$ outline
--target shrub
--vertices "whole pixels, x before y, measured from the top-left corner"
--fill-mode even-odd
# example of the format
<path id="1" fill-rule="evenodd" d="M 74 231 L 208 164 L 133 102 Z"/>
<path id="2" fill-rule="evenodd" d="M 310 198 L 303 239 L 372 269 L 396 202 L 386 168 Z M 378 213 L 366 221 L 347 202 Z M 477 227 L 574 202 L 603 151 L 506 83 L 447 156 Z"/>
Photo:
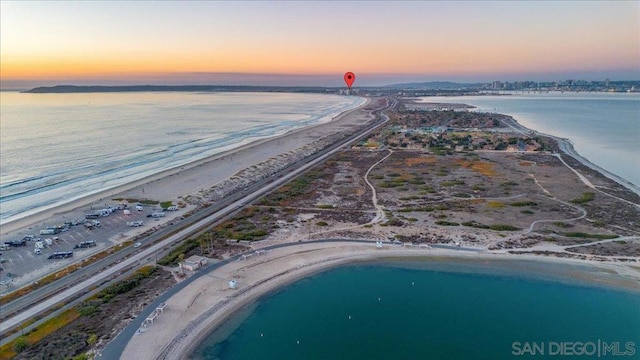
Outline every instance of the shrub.
<path id="1" fill-rule="evenodd" d="M 328 226 L 328 223 L 324 221 L 319 221 L 315 223 L 317 224 L 315 225 L 320 226 Z"/>
<path id="2" fill-rule="evenodd" d="M 438 225 L 445 226 L 459 226 L 460 224 L 456 222 L 452 222 L 441 220 L 434 222 Z"/>
<path id="3" fill-rule="evenodd" d="M 29 345 L 25 337 L 21 336 L 17 338 L 16 339 L 13 345 L 13 349 L 16 353 L 20 353 L 28 349 Z"/>
<path id="4" fill-rule="evenodd" d="M 426 193 L 434 193 L 437 191 L 431 186 L 424 186 L 422 190 L 423 191 Z"/>
<path id="5" fill-rule="evenodd" d="M 489 201 L 487 204 L 488 207 L 493 209 L 497 209 L 505 207 L 505 204 L 501 202 L 497 201 Z"/>
<path id="6" fill-rule="evenodd" d="M 569 232 L 563 234 L 564 236 L 569 237 L 582 238 L 595 239 L 602 240 L 618 238 L 618 235 L 612 234 L 591 234 L 579 232 Z"/>
<path id="7" fill-rule="evenodd" d="M 501 224 L 493 224 L 495 225 L 490 225 L 489 229 L 496 231 L 516 231 L 521 229 L 511 225 Z"/>
<path id="8" fill-rule="evenodd" d="M 510 206 L 516 207 L 533 206 L 537 206 L 537 203 L 532 201 L 518 201 L 520 202 L 516 202 L 510 203 Z"/>
<path id="9" fill-rule="evenodd" d="M 461 185 L 465 184 L 465 182 L 460 180 L 454 180 L 452 181 L 444 181 L 439 184 L 442 186 L 447 187 L 451 187 L 457 185 Z"/>
<path id="10" fill-rule="evenodd" d="M 490 227 L 490 226 L 480 223 L 478 223 L 474 221 L 471 221 L 467 222 L 463 222 L 462 225 L 465 226 L 469 227 L 485 229 L 489 229 Z"/>
<path id="11" fill-rule="evenodd" d="M 89 316 L 93 314 L 97 311 L 98 307 L 95 305 L 89 305 L 81 304 L 81 306 L 79 306 L 78 311 L 79 312 L 81 316 Z"/>
<path id="12" fill-rule="evenodd" d="M 317 208 L 324 209 L 333 209 L 334 207 L 334 205 L 328 204 L 321 204 L 317 205 Z"/>
<path id="13" fill-rule="evenodd" d="M 584 204 L 593 200 L 595 196 L 595 193 L 591 192 L 584 192 L 580 197 L 570 200 L 571 203 L 578 204 Z"/>
<path id="14" fill-rule="evenodd" d="M 197 238 L 193 238 L 185 241 L 173 250 L 168 254 L 158 261 L 158 264 L 166 266 L 172 266 L 177 265 L 179 261 L 177 257 L 181 254 L 187 253 L 192 250 L 199 246 L 199 242 Z"/>
<path id="15" fill-rule="evenodd" d="M 563 222 L 557 221 L 559 222 L 553 222 L 553 225 L 563 228 L 567 228 L 574 227 L 572 226 L 574 225 Z"/>

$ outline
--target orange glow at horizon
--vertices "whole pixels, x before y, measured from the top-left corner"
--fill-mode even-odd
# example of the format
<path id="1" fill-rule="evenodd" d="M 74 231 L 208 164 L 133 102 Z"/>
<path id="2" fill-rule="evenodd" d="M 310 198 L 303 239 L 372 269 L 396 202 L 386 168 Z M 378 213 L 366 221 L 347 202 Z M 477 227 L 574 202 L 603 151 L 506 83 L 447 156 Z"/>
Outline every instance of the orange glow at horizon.
<path id="1" fill-rule="evenodd" d="M 107 3 L 35 3 L 3 2 L 1 12 L 0 79 L 32 79 L 134 76 L 154 74 L 202 73 L 293 74 L 340 74 L 349 68 L 360 73 L 385 74 L 507 74 L 579 70 L 638 69 L 640 65 L 640 20 L 637 16 L 640 2 L 541 3 L 402 3 L 395 6 L 385 3 L 350 4 L 334 3 L 269 3 L 191 2 L 181 9 L 171 2 L 150 6 L 142 2 L 117 6 Z M 344 18 L 355 10 L 360 16 Z"/>

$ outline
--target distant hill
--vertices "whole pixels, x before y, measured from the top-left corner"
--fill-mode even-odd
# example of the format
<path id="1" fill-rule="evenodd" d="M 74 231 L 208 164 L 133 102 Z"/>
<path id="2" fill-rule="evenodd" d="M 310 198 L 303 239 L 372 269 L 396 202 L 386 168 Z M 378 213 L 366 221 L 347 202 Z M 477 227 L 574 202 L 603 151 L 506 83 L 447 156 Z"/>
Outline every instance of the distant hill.
<path id="1" fill-rule="evenodd" d="M 117 92 L 152 92 L 191 91 L 224 91 L 231 92 L 235 91 L 242 92 L 254 91 L 259 92 L 323 92 L 329 88 L 321 87 L 308 87 L 290 86 L 286 87 L 270 86 L 244 86 L 222 85 L 180 85 L 176 86 L 160 85 L 144 85 L 122 86 L 86 86 L 64 85 L 57 85 L 49 87 L 37 87 L 23 92 L 26 93 L 94 93 Z"/>
<path id="2" fill-rule="evenodd" d="M 476 89 L 481 87 L 486 84 L 480 83 L 460 83 L 441 81 L 436 81 L 432 82 L 408 83 L 396 84 L 384 86 L 387 88 L 404 89 L 411 89 L 434 90 L 449 90 Z"/>

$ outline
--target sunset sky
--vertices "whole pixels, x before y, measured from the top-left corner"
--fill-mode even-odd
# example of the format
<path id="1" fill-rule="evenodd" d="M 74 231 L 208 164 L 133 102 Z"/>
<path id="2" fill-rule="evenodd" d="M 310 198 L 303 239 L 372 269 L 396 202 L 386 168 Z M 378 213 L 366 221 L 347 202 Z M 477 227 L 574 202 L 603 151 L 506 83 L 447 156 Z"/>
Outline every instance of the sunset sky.
<path id="1" fill-rule="evenodd" d="M 356 85 L 383 85 L 397 82 L 420 81 L 564 80 L 574 78 L 593 80 L 640 80 L 640 2 L 582 1 L 554 2 L 545 1 L 517 2 L 224 2 L 193 2 L 111 1 L 107 2 L 53 1 L 34 2 L 1 0 L 0 74 L 3 88 L 59 84 L 196 84 L 316 85 L 341 86 L 344 71 L 354 71 L 357 76 Z"/>

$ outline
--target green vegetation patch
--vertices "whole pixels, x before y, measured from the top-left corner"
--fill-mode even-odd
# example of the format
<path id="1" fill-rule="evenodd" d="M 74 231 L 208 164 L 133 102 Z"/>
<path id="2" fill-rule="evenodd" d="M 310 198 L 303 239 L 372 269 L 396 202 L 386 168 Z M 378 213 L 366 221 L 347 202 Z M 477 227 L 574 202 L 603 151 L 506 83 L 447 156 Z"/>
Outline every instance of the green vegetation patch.
<path id="1" fill-rule="evenodd" d="M 473 221 L 466 221 L 462 223 L 462 225 L 475 228 L 478 229 L 488 229 L 498 231 L 512 231 L 521 230 L 513 225 L 499 224 L 487 225 Z"/>
<path id="2" fill-rule="evenodd" d="M 421 185 L 425 184 L 425 181 L 423 179 L 419 178 L 414 178 L 408 181 L 410 184 L 417 185 Z"/>
<path id="3" fill-rule="evenodd" d="M 19 353 L 27 350 L 30 346 L 39 342 L 49 335 L 76 320 L 80 315 L 75 307 L 72 307 L 53 317 L 41 324 L 39 326 L 23 336 L 21 336 L 10 342 L 6 343 L 0 347 L 0 355 L 2 359 L 10 359 L 14 357 Z"/>
<path id="4" fill-rule="evenodd" d="M 491 228 L 490 227 L 489 225 L 481 224 L 483 223 L 478 223 L 474 221 L 470 221 L 466 222 L 460 223 L 464 226 L 476 228 L 487 229 Z"/>
<path id="5" fill-rule="evenodd" d="M 334 207 L 334 205 L 328 204 L 320 204 L 315 206 L 318 208 L 321 209 L 333 209 Z"/>
<path id="6" fill-rule="evenodd" d="M 168 254 L 159 260 L 158 259 L 158 264 L 166 266 L 176 266 L 180 260 L 179 259 L 181 254 L 185 254 L 190 251 L 198 247 L 199 243 L 198 239 L 193 238 L 184 241 L 184 242 L 174 249 Z"/>
<path id="7" fill-rule="evenodd" d="M 510 206 L 517 207 L 533 206 L 537 206 L 537 203 L 533 201 L 519 201 L 517 202 L 513 202 L 509 204 Z"/>
<path id="8" fill-rule="evenodd" d="M 490 225 L 489 229 L 496 231 L 516 231 L 521 229 L 519 228 L 511 225 L 503 224 L 493 224 L 495 225 Z"/>
<path id="9" fill-rule="evenodd" d="M 156 270 L 156 266 L 144 266 L 136 271 L 133 275 L 129 276 L 127 279 L 123 280 L 111 285 L 99 292 L 96 296 L 97 298 L 103 300 L 101 301 L 107 302 L 117 295 L 125 293 L 137 287 L 143 279 L 150 277 Z"/>
<path id="10" fill-rule="evenodd" d="M 435 224 L 443 226 L 459 226 L 460 224 L 456 222 L 452 222 L 443 220 L 438 220 L 440 221 L 436 221 Z"/>
<path id="11" fill-rule="evenodd" d="M 446 187 L 450 187 L 458 185 L 464 185 L 465 183 L 464 181 L 460 180 L 454 180 L 452 181 L 444 181 L 440 183 L 440 185 Z"/>
<path id="12" fill-rule="evenodd" d="M 505 207 L 505 205 L 503 202 L 495 201 L 488 201 L 487 206 L 490 208 L 495 209 L 499 209 Z"/>
<path id="13" fill-rule="evenodd" d="M 160 202 L 160 206 L 164 209 L 169 208 L 167 207 L 173 206 L 173 202 L 171 201 L 162 201 L 164 202 Z"/>
<path id="14" fill-rule="evenodd" d="M 415 195 L 411 195 L 413 196 L 404 197 L 400 197 L 399 200 L 404 201 L 416 200 L 420 199 L 420 197 Z"/>
<path id="15" fill-rule="evenodd" d="M 553 226 L 554 225 L 558 227 L 565 228 L 570 228 L 574 226 L 571 224 L 559 221 L 556 222 L 553 222 Z"/>
<path id="16" fill-rule="evenodd" d="M 309 171 L 280 187 L 274 192 L 266 196 L 260 200 L 260 203 L 264 205 L 286 205 L 286 203 L 297 197 L 312 193 L 315 187 L 311 186 L 314 180 L 331 175 L 326 169 L 315 169 L 310 171 Z"/>
<path id="17" fill-rule="evenodd" d="M 562 234 L 563 236 L 575 238 L 582 238 L 595 239 L 602 240 L 618 238 L 620 236 L 613 234 L 592 234 L 580 232 L 567 232 Z"/>
<path id="18" fill-rule="evenodd" d="M 390 188 L 399 187 L 403 186 L 403 183 L 399 182 L 391 181 L 385 181 L 381 182 L 377 185 L 381 188 Z"/>
<path id="19" fill-rule="evenodd" d="M 591 192 L 584 192 L 580 197 L 570 200 L 571 203 L 578 204 L 584 204 L 589 202 L 593 200 L 595 196 L 595 193 Z"/>

